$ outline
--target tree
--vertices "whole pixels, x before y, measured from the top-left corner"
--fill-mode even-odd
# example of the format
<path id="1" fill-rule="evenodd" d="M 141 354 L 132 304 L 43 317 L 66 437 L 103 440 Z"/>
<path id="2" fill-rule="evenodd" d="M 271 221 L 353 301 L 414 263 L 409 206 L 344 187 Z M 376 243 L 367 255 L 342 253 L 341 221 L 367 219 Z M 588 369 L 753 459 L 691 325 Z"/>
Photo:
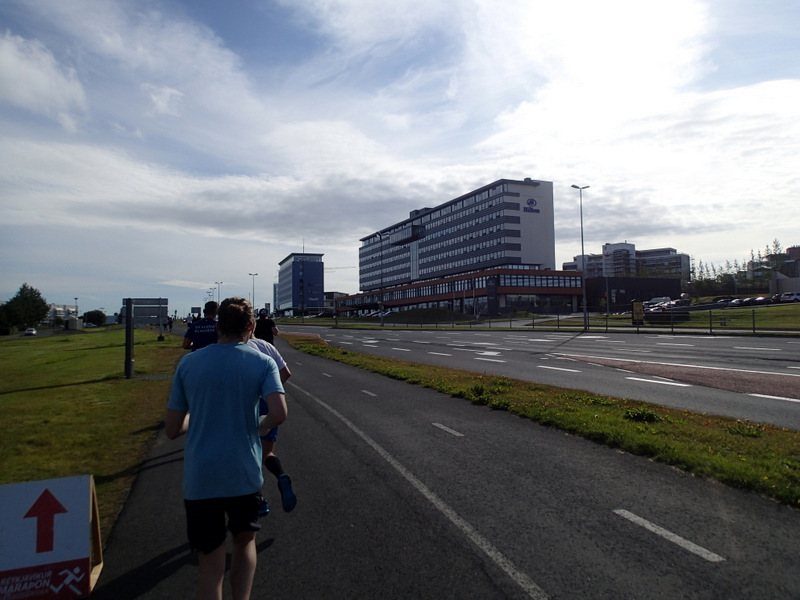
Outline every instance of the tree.
<path id="1" fill-rule="evenodd" d="M 20 288 L 16 295 L 4 305 L 5 318 L 8 324 L 21 329 L 30 326 L 36 325 L 46 317 L 49 311 L 49 305 L 38 290 L 24 283 Z"/>
<path id="2" fill-rule="evenodd" d="M 85 323 L 92 324 L 99 327 L 105 325 L 106 320 L 106 316 L 104 312 L 100 310 L 93 310 L 87 312 L 83 314 L 83 319 Z"/>

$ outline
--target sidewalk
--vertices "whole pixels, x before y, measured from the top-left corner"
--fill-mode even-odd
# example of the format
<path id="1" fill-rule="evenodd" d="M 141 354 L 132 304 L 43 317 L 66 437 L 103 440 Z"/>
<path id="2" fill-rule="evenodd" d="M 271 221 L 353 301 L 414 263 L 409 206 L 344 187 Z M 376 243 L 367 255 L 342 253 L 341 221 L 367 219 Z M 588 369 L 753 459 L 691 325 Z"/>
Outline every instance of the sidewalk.
<path id="1" fill-rule="evenodd" d="M 186 537 L 182 495 L 183 449 L 183 438 L 174 441 L 168 440 L 162 428 L 139 474 L 111 535 L 107 548 L 104 552 L 104 566 L 96 586 L 90 597 L 94 600 L 122 600 L 138 598 L 166 599 L 192 597 L 195 592 L 197 572 L 196 559 L 190 550 Z"/>

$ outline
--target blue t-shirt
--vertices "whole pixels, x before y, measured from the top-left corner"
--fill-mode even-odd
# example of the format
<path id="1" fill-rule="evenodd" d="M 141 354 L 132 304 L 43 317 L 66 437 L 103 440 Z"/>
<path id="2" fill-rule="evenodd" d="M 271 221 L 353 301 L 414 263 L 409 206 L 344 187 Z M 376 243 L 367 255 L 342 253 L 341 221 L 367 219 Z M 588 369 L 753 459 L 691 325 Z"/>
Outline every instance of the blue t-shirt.
<path id="1" fill-rule="evenodd" d="M 188 327 L 184 337 L 192 340 L 192 351 L 198 350 L 206 346 L 217 342 L 216 319 L 204 318 L 192 322 Z"/>
<path id="2" fill-rule="evenodd" d="M 185 355 L 179 363 L 172 384 L 168 408 L 181 411 L 189 411 L 190 419 L 185 446 L 183 491 L 185 499 L 194 500 L 208 498 L 239 496 L 258 492 L 263 485 L 261 444 L 258 432 L 259 398 L 275 392 L 284 392 L 275 360 L 242 343 L 211 344 L 199 351 Z"/>

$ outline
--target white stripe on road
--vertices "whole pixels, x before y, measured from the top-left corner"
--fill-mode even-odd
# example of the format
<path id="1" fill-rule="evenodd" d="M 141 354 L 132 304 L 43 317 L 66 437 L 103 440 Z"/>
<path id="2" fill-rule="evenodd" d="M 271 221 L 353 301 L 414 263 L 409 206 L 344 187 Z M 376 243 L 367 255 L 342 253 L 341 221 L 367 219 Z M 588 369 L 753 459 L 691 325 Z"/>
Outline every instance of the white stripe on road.
<path id="1" fill-rule="evenodd" d="M 399 348 L 393 347 L 392 350 L 408 352 L 412 351 L 409 349 L 403 348 Z"/>
<path id="2" fill-rule="evenodd" d="M 412 473 L 376 442 L 335 409 L 323 401 L 294 383 L 286 382 L 290 385 L 306 395 L 335 416 L 374 450 L 462 532 L 465 536 L 483 552 L 520 587 L 524 590 L 529 597 L 535 600 L 547 600 L 548 596 L 527 574 L 522 571 L 507 557 L 478 532 L 475 528 L 428 488 Z"/>
<path id="3" fill-rule="evenodd" d="M 572 369 L 556 367 L 549 366 L 543 365 L 537 365 L 538 368 L 562 371 L 568 372 L 579 373 L 582 371 L 576 369 Z"/>
<path id="4" fill-rule="evenodd" d="M 329 378 L 332 378 L 332 375 L 327 373 L 324 373 L 323 371 L 322 375 Z"/>
<path id="5" fill-rule="evenodd" d="M 454 356 L 451 354 L 442 353 L 436 352 L 429 352 L 427 353 L 432 355 L 447 356 Z"/>
<path id="6" fill-rule="evenodd" d="M 617 509 L 612 512 L 644 528 L 697 555 L 710 562 L 722 562 L 726 559 L 673 533 L 624 509 Z"/>
<path id="7" fill-rule="evenodd" d="M 443 425 L 438 423 L 432 423 L 432 425 L 445 431 L 457 437 L 464 437 L 464 434 L 461 433 Z"/>
<path id="8" fill-rule="evenodd" d="M 781 349 L 780 348 L 758 347 L 734 347 L 734 349 L 746 350 L 765 351 L 781 351 Z"/>
<path id="9" fill-rule="evenodd" d="M 666 385 L 670 385 L 680 387 L 691 387 L 691 384 L 680 383 L 671 381 L 661 380 L 654 380 L 642 378 L 632 377 L 626 377 L 626 379 L 635 381 L 639 381 L 649 383 L 654 383 Z"/>
<path id="10" fill-rule="evenodd" d="M 367 390 L 361 390 L 361 392 L 372 397 L 376 397 L 377 395 Z"/>
<path id="11" fill-rule="evenodd" d="M 768 395 L 753 393 L 747 394 L 754 397 L 777 400 L 800 403 L 800 399 Z"/>
<path id="12" fill-rule="evenodd" d="M 673 346 L 690 347 L 694 347 L 694 344 L 682 343 L 672 343 L 656 342 L 656 345 Z"/>
<path id="13" fill-rule="evenodd" d="M 480 357 L 475 357 L 475 360 L 477 360 L 489 362 L 502 363 L 506 363 L 506 361 L 505 360 L 497 359 L 484 358 Z"/>

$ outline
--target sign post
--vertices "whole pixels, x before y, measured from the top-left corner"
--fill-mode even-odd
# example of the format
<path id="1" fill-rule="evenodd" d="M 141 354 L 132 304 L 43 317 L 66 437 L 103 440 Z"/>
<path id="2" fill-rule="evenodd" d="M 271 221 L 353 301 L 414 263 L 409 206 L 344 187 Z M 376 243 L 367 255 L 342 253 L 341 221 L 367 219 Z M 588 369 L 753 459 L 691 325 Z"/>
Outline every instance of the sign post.
<path id="1" fill-rule="evenodd" d="M 70 599 L 87 597 L 96 583 L 102 568 L 102 549 L 96 493 L 92 475 L 81 476 L 5 485 L 0 486 L 0 503 L 3 507 L 0 517 L 0 600 L 45 599 Z"/>

